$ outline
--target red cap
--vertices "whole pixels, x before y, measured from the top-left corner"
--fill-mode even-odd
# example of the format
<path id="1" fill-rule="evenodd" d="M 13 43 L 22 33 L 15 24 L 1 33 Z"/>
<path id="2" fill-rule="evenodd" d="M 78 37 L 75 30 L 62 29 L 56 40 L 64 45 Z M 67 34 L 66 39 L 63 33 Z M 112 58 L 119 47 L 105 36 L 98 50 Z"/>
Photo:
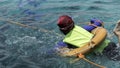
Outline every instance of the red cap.
<path id="1" fill-rule="evenodd" d="M 66 15 L 63 15 L 59 17 L 58 22 L 59 23 L 57 23 L 60 28 L 64 28 L 69 26 L 74 23 L 71 17 L 70 17 Z"/>

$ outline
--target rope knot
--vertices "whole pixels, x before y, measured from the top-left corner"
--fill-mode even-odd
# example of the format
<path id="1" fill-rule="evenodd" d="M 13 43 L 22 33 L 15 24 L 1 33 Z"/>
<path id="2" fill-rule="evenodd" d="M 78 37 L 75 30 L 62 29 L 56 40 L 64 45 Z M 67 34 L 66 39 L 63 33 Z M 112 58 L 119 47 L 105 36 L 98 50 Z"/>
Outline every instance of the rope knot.
<path id="1" fill-rule="evenodd" d="M 81 54 L 76 55 L 80 58 L 84 58 L 85 56 L 84 55 L 80 53 Z"/>

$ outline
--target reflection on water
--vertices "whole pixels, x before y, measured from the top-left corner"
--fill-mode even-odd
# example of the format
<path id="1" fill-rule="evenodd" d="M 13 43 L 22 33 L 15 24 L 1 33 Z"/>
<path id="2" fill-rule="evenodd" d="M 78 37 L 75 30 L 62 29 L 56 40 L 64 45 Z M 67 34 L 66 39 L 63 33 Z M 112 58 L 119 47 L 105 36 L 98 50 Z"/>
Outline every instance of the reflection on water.
<path id="1" fill-rule="evenodd" d="M 74 20 L 77 25 L 81 25 L 88 24 L 85 22 L 87 22 L 92 18 L 98 18 L 104 21 L 109 34 L 108 38 L 113 41 L 117 43 L 118 42 L 117 38 L 113 35 L 112 30 L 116 23 L 116 22 L 120 17 L 120 9 L 119 11 L 120 4 L 119 6 L 120 1 L 116 0 L 111 0 L 107 1 L 101 0 L 102 1 L 94 0 L 76 0 L 72 1 L 68 0 L 11 0 L 13 1 L 7 0 L 0 0 L 0 68 L 98 68 L 82 60 L 79 61 L 75 63 L 71 64 L 69 62 L 75 58 L 65 58 L 55 54 L 55 53 L 53 49 L 54 45 L 64 37 L 59 31 L 57 26 L 56 23 L 59 16 L 65 14 L 70 15 Z M 105 56 L 96 56 L 92 54 L 88 54 L 90 55 L 87 55 L 87 58 L 97 63 L 105 66 L 108 68 L 119 68 L 120 66 L 120 62 L 118 61 L 114 61 L 110 60 Z M 5 21 L 6 20 L 8 20 L 24 24 L 31 26 L 37 27 L 39 29 L 34 29 L 25 27 Z"/>

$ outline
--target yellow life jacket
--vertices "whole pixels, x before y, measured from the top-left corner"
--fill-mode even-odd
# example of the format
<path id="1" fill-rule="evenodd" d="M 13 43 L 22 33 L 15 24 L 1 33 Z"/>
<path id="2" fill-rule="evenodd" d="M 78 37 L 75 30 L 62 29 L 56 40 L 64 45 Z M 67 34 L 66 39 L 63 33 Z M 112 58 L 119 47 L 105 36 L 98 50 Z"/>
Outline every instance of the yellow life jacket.
<path id="1" fill-rule="evenodd" d="M 81 47 L 85 45 L 89 42 L 90 42 L 90 41 L 94 35 L 81 27 L 80 27 L 76 25 L 75 26 L 65 37 L 63 41 L 64 42 L 72 45 L 77 47 Z M 98 44 L 100 45 L 96 47 L 94 51 L 96 53 L 102 53 L 102 52 L 107 45 L 108 47 L 108 43 L 111 41 L 106 39 L 104 40 L 102 40 L 104 41 L 100 43 L 102 44 Z"/>
<path id="2" fill-rule="evenodd" d="M 77 47 L 81 47 L 85 45 L 86 43 L 90 42 L 91 38 L 92 40 L 93 34 L 84 29 L 83 28 L 76 25 L 75 26 L 65 37 L 63 41 L 64 42 L 70 44 L 71 44 Z"/>
<path id="3" fill-rule="evenodd" d="M 96 47 L 93 52 L 97 54 L 102 54 L 103 51 L 105 47 L 107 47 L 109 42 L 111 41 L 106 39 Z"/>

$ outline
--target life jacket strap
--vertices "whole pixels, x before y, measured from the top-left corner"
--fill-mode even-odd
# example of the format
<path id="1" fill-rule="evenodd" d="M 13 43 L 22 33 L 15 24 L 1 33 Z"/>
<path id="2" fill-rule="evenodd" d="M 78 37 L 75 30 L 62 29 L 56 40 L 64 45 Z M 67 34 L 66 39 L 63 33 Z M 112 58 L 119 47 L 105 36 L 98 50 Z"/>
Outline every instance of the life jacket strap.
<path id="1" fill-rule="evenodd" d="M 101 26 L 98 26 L 94 24 L 90 24 L 92 23 L 88 24 L 95 27 L 99 27 Z M 104 23 L 100 22 L 99 23 L 103 25 L 101 27 L 104 27 Z"/>

